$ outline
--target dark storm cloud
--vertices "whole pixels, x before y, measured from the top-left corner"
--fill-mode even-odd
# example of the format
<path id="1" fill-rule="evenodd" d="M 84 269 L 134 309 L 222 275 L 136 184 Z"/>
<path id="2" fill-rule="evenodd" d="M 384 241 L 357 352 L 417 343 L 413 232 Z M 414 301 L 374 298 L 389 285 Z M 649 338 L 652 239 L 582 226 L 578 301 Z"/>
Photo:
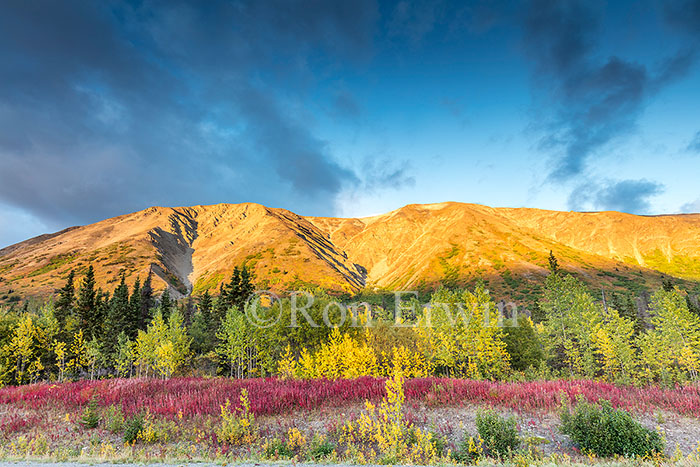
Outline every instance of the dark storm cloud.
<path id="1" fill-rule="evenodd" d="M 277 1 L 255 2 L 141 2 L 136 4 L 78 1 L 4 2 L 0 21 L 0 202 L 25 209 L 45 219 L 62 223 L 82 223 L 155 204 L 168 205 L 250 200 L 330 215 L 335 197 L 344 187 L 357 184 L 358 175 L 337 163 L 324 142 L 315 136 L 303 109 L 308 89 L 316 81 L 315 70 L 334 70 L 348 62 L 360 62 L 370 57 L 377 12 L 373 2 Z"/>
<path id="2" fill-rule="evenodd" d="M 700 38 L 700 0 L 668 0 L 663 3 L 664 12 L 669 25 L 697 38 Z"/>
<path id="3" fill-rule="evenodd" d="M 545 135 L 540 143 L 540 147 L 555 153 L 555 164 L 547 179 L 554 182 L 564 182 L 586 173 L 592 159 L 610 142 L 634 129 L 638 118 L 651 98 L 670 82 L 686 74 L 695 59 L 696 51 L 693 43 L 671 55 L 659 65 L 651 66 L 627 60 L 616 55 L 601 59 L 595 39 L 600 34 L 600 21 L 603 12 L 589 2 L 564 2 L 549 0 L 536 0 L 529 3 L 523 18 L 523 47 L 535 64 L 534 82 L 544 98 L 541 106 L 554 109 L 544 126 Z"/>
<path id="4" fill-rule="evenodd" d="M 636 214 L 647 214 L 650 210 L 650 198 L 663 192 L 664 185 L 644 179 L 636 180 L 631 180 L 613 181 L 603 183 L 587 182 L 574 189 L 569 198 L 569 206 L 575 210 L 586 210 L 590 209 L 601 210 L 610 210 Z"/>

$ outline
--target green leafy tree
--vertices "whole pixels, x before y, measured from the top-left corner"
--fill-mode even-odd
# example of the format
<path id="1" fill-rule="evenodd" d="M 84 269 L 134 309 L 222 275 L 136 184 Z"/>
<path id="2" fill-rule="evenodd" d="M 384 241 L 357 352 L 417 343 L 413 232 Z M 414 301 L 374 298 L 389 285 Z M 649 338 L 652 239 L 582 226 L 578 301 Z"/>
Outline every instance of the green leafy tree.
<path id="1" fill-rule="evenodd" d="M 598 326 L 603 322 L 601 310 L 583 284 L 572 276 L 557 274 L 550 274 L 545 281 L 544 295 L 541 306 L 546 316 L 545 327 L 548 336 L 547 343 L 549 357 L 552 361 L 563 365 L 568 371 L 571 376 L 593 377 L 597 369 L 596 353 L 593 344 L 593 335 Z"/>
<path id="2" fill-rule="evenodd" d="M 598 354 L 600 371 L 608 381 L 631 385 L 635 378 L 637 358 L 634 346 L 634 321 L 620 315 L 614 308 L 609 308 L 604 314 L 602 323 L 593 330 L 593 345 Z"/>
<path id="3" fill-rule="evenodd" d="M 185 365 L 190 354 L 191 340 L 184 326 L 184 318 L 179 310 L 175 310 L 170 316 L 168 320 L 168 327 L 167 331 L 166 342 L 161 343 L 157 351 L 159 355 L 158 363 L 158 367 L 163 377 L 168 378 L 179 369 Z"/>
<path id="4" fill-rule="evenodd" d="M 87 364 L 90 374 L 90 379 L 93 380 L 99 372 L 99 366 L 103 359 L 103 356 L 101 350 L 101 346 L 97 339 L 98 338 L 93 337 L 86 345 L 86 358 Z"/>
<path id="5" fill-rule="evenodd" d="M 244 364 L 250 335 L 247 328 L 245 315 L 236 308 L 233 307 L 228 310 L 219 330 L 216 335 L 220 342 L 216 350 L 224 367 L 228 366 L 229 372 L 229 377 L 242 377 L 245 373 L 245 368 Z"/>
<path id="6" fill-rule="evenodd" d="M 132 377 L 135 359 L 135 345 L 123 331 L 118 335 L 117 342 L 117 347 L 115 357 L 114 356 L 115 369 L 118 375 L 124 377 Z"/>
<path id="7" fill-rule="evenodd" d="M 158 370 L 158 358 L 159 360 L 158 348 L 161 343 L 166 342 L 168 329 L 167 325 L 163 318 L 162 314 L 159 309 L 145 331 L 140 330 L 137 337 L 134 350 L 135 363 L 139 370 L 139 376 L 143 376 L 147 377 Z"/>
<path id="8" fill-rule="evenodd" d="M 440 372 L 448 376 L 471 378 L 482 378 L 495 379 L 506 375 L 509 369 L 509 357 L 498 320 L 498 309 L 482 284 L 478 284 L 474 291 L 453 291 L 443 288 L 439 289 L 431 298 L 431 306 L 423 311 L 417 330 L 423 341 L 427 342 L 427 354 L 433 366 Z"/>
<path id="9" fill-rule="evenodd" d="M 676 289 L 669 291 L 661 289 L 652 296 L 650 314 L 653 328 L 638 338 L 638 345 L 640 350 L 643 369 L 642 377 L 647 380 L 656 380 L 666 384 L 670 384 L 683 381 L 688 379 L 697 380 L 700 367 L 700 318 L 688 310 L 687 303 L 684 296 Z"/>

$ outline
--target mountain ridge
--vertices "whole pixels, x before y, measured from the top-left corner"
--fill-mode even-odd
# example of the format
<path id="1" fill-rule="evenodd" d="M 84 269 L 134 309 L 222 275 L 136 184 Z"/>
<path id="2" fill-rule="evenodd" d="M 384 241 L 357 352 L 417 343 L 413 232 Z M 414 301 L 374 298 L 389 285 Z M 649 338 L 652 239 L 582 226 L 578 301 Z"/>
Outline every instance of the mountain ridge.
<path id="1" fill-rule="evenodd" d="M 700 214 L 640 216 L 612 211 L 586 213 L 544 210 L 532 208 L 497 208 L 471 203 L 446 202 L 430 204 L 410 204 L 383 214 L 359 218 L 301 216 L 289 210 L 250 203 L 166 207 L 156 206 L 84 226 L 71 227 L 52 234 L 46 234 L 0 249 L 0 302 L 16 296 L 50 296 L 73 268 L 79 274 L 91 263 L 95 268 L 98 285 L 107 290 L 113 289 L 122 273 L 131 281 L 153 272 L 158 290 L 169 286 L 179 296 L 216 290 L 235 265 L 246 264 L 254 270 L 259 286 L 279 290 L 315 286 L 351 293 L 367 288 L 392 289 L 431 288 L 440 284 L 463 285 L 481 279 L 493 290 L 519 299 L 527 299 L 546 275 L 547 257 L 551 249 L 565 268 L 595 286 L 654 286 L 667 275 L 695 285 L 700 279 Z"/>

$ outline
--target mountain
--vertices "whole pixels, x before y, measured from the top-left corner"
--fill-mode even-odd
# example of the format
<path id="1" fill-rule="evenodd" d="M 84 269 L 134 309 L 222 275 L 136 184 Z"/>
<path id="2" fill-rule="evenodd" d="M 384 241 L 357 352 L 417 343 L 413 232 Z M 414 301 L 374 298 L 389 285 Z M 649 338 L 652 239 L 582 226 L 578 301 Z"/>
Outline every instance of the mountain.
<path id="1" fill-rule="evenodd" d="M 95 267 L 97 284 L 106 290 L 113 290 L 123 272 L 129 282 L 153 272 L 157 290 L 167 286 L 181 295 L 217 289 L 235 265 L 246 264 L 254 270 L 257 286 L 283 291 L 305 286 L 319 286 L 336 291 L 355 292 L 365 288 L 412 290 L 432 288 L 439 284 L 460 285 L 484 279 L 493 292 L 515 300 L 531 299 L 547 273 L 547 257 L 552 249 L 562 267 L 595 287 L 628 288 L 656 287 L 666 275 L 674 277 L 678 283 L 695 289 L 700 281 L 700 214 L 639 216 L 615 212 L 588 213 L 502 208 L 451 202 L 425 205 L 409 205 L 385 214 L 364 218 L 303 217 L 283 209 L 270 208 L 251 203 L 171 208 L 156 207 L 52 234 L 43 235 L 0 250 L 0 300 L 7 301 L 17 296 L 48 296 L 61 287 L 71 268 L 80 276 L 90 263 Z"/>

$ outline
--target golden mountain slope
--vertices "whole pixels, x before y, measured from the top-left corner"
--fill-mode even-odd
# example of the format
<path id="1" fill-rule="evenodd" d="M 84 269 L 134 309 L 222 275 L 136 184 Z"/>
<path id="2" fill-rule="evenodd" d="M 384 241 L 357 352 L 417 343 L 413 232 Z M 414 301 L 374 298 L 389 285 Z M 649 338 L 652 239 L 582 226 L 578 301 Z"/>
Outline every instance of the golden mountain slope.
<path id="1" fill-rule="evenodd" d="M 176 208 L 154 208 L 36 238 L 0 250 L 0 300 L 13 296 L 47 296 L 60 287 L 71 268 L 80 275 L 90 263 L 95 267 L 97 282 L 103 289 L 112 290 L 122 271 L 130 282 L 153 271 L 159 290 L 167 284 L 182 294 L 216 289 L 236 265 L 244 262 L 254 269 L 258 285 L 283 290 L 311 284 L 352 293 L 366 286 L 396 289 L 431 287 L 439 283 L 460 284 L 483 278 L 493 290 L 516 299 L 526 299 L 546 274 L 547 255 L 553 249 L 563 267 L 592 284 L 620 287 L 656 285 L 665 273 L 690 282 L 700 279 L 700 215 L 685 215 L 642 217 L 614 212 L 584 213 L 498 208 L 463 203 L 442 203 L 429 205 L 410 205 L 383 215 L 356 219 L 302 217 L 286 210 L 269 208 L 255 204 L 199 206 Z"/>

